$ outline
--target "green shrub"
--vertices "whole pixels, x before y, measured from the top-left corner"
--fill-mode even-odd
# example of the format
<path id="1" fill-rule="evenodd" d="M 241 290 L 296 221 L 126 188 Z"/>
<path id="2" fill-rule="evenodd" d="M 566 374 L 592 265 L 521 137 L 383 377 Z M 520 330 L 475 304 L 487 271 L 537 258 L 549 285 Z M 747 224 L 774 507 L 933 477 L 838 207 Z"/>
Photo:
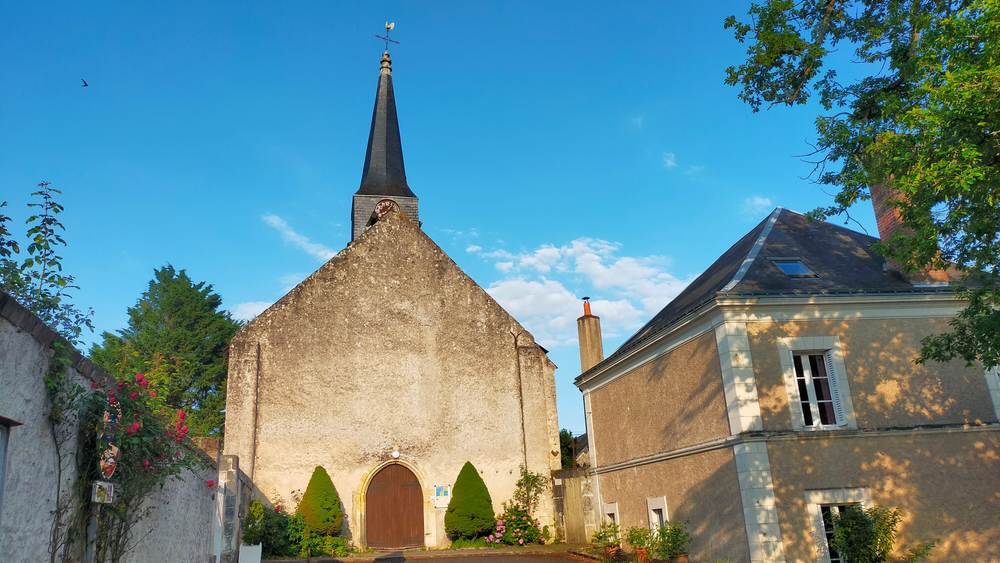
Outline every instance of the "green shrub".
<path id="1" fill-rule="evenodd" d="M 445 529 L 449 537 L 469 539 L 484 536 L 492 530 L 495 524 L 492 501 L 488 489 L 476 469 L 470 462 L 466 462 L 456 479 L 452 496 L 445 515 Z"/>
<path id="2" fill-rule="evenodd" d="M 858 505 L 850 505 L 843 508 L 831 518 L 834 530 L 834 534 L 830 541 L 830 547 L 852 563 L 883 563 L 888 561 L 896 540 L 896 528 L 901 519 L 901 513 L 897 510 L 873 507 L 863 511 Z M 926 558 L 937 541 L 921 544 L 909 550 L 907 556 L 901 561 L 908 562 L 916 562 Z"/>
<path id="3" fill-rule="evenodd" d="M 262 556 L 282 556 L 291 555 L 288 535 L 289 515 L 279 510 L 265 508 L 259 500 L 254 500 L 250 506 L 249 513 L 244 521 L 243 527 L 242 542 L 247 545 L 262 544 Z"/>
<path id="4" fill-rule="evenodd" d="M 599 547 L 619 547 L 621 543 L 620 536 L 620 529 L 617 524 L 609 522 L 605 522 L 595 531 L 591 539 L 592 543 Z"/>
<path id="5" fill-rule="evenodd" d="M 687 553 L 687 546 L 691 541 L 690 536 L 686 530 L 689 521 L 677 522 L 672 522 L 668 521 L 653 535 L 651 548 L 654 558 L 659 559 L 668 559 L 669 557 L 681 555 Z"/>
<path id="6" fill-rule="evenodd" d="M 319 536 L 339 536 L 344 517 L 343 510 L 338 493 L 332 481 L 323 467 L 317 465 L 297 509 L 297 514 L 301 515 L 306 528 L 312 533 Z"/>
<path id="7" fill-rule="evenodd" d="M 641 548 L 650 549 L 653 537 L 652 535 L 652 531 L 644 527 L 630 527 L 625 532 L 625 540 L 633 550 Z"/>
<path id="8" fill-rule="evenodd" d="M 496 520 L 496 530 L 485 539 L 495 545 L 505 544 L 510 545 L 545 544 L 550 538 L 547 526 L 542 528 L 539 521 L 533 518 L 528 512 L 526 508 L 518 504 L 506 506 L 504 511 Z"/>

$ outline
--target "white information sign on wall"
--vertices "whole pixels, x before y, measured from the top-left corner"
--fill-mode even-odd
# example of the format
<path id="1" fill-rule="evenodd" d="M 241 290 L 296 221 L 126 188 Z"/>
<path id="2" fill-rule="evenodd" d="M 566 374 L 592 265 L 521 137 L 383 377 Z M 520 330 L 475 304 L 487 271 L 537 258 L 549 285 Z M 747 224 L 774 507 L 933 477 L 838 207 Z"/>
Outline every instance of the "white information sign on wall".
<path id="1" fill-rule="evenodd" d="M 440 508 L 447 507 L 450 501 L 451 495 L 451 485 L 434 486 L 434 504 L 435 508 Z"/>

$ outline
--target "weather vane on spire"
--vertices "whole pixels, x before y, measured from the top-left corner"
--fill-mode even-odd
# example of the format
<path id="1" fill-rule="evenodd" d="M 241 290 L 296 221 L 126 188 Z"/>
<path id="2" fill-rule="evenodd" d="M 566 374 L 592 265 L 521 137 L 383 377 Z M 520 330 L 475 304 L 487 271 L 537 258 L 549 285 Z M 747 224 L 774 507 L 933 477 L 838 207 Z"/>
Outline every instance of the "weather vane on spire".
<path id="1" fill-rule="evenodd" d="M 394 27 L 394 22 L 390 23 L 391 22 L 386 22 L 385 26 L 386 32 L 385 37 L 376 35 L 376 37 L 385 41 L 386 47 L 386 52 L 388 52 L 389 43 L 394 43 L 399 44 L 399 42 L 389 38 L 389 33 Z"/>

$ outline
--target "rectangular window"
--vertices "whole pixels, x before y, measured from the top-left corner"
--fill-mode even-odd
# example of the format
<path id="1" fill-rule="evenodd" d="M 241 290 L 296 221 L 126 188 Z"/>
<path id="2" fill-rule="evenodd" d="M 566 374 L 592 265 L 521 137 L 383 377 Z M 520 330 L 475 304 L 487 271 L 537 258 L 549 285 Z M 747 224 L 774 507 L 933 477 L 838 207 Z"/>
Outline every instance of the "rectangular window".
<path id="1" fill-rule="evenodd" d="M 822 563 L 848 563 L 843 556 L 830 548 L 830 542 L 833 537 L 833 518 L 848 506 L 856 505 L 863 509 L 872 506 L 871 490 L 867 488 L 844 488 L 839 489 L 805 490 L 805 498 L 815 550 L 815 561 Z"/>
<path id="2" fill-rule="evenodd" d="M 654 525 L 654 529 L 659 529 L 663 527 L 664 523 L 663 510 L 661 509 L 653 509 L 653 513 L 654 519 L 652 523 Z"/>
<path id="3" fill-rule="evenodd" d="M 832 355 L 828 351 L 824 352 L 797 353 L 793 354 L 793 362 L 799 406 L 805 428 L 815 428 L 841 426 L 845 424 L 842 401 L 840 395 Z"/>
<path id="4" fill-rule="evenodd" d="M 833 515 L 839 515 L 840 511 L 852 504 L 828 504 L 820 506 L 824 529 L 824 534 L 830 563 L 844 563 L 847 561 L 829 545 L 834 535 L 833 520 Z M 851 503 L 856 504 L 860 506 L 860 503 Z"/>

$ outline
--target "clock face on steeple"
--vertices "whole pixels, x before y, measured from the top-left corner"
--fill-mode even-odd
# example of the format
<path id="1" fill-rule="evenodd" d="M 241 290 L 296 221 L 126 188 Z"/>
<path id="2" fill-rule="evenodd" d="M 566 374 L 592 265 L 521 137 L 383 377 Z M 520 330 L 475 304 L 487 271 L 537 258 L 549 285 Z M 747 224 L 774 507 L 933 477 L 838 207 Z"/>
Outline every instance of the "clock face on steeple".
<path id="1" fill-rule="evenodd" d="M 387 199 L 377 203 L 374 209 L 374 214 L 379 221 L 387 214 L 394 211 L 398 212 L 399 208 L 395 201 Z"/>

